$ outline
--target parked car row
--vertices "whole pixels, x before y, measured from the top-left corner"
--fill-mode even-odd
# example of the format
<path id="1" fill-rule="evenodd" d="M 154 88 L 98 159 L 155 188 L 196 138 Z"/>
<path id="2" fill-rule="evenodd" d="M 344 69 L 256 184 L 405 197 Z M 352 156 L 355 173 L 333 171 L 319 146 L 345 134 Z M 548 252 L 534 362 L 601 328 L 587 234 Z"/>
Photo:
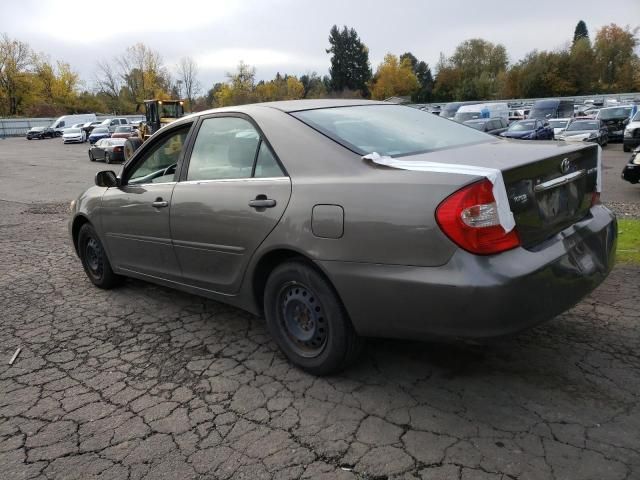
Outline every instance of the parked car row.
<path id="1" fill-rule="evenodd" d="M 34 127 L 29 130 L 26 135 L 27 140 L 62 137 L 63 143 L 82 143 L 89 140 L 92 144 L 101 138 L 113 135 L 117 138 L 127 138 L 137 134 L 136 130 L 140 122 L 130 122 L 126 117 L 112 118 L 108 118 L 100 121 L 96 120 L 95 114 L 82 114 L 80 115 L 68 115 L 60 117 L 48 127 Z"/>

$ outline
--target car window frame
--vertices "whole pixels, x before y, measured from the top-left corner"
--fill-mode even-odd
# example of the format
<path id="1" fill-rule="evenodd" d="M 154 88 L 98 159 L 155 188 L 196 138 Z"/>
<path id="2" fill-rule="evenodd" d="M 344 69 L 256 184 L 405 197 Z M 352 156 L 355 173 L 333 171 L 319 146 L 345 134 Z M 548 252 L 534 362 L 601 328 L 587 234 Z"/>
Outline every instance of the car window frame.
<path id="1" fill-rule="evenodd" d="M 194 124 L 191 131 L 191 140 L 188 145 L 188 149 L 183 150 L 182 167 L 177 181 L 181 183 L 225 182 L 232 181 L 244 181 L 267 180 L 270 178 L 291 178 L 280 159 L 276 151 L 258 124 L 251 116 L 241 112 L 220 112 L 200 116 Z M 259 135 L 259 141 L 255 153 L 250 177 L 226 178 L 222 179 L 188 180 L 188 170 L 196 139 L 204 121 L 214 118 L 230 118 L 240 118 L 249 122 Z M 278 177 L 254 177 L 257 159 L 262 142 L 266 143 L 281 170 L 282 175 Z"/>
<path id="2" fill-rule="evenodd" d="M 191 144 L 194 138 L 194 127 L 197 121 L 189 120 L 191 121 L 181 122 L 164 127 L 155 134 L 138 149 L 131 158 L 124 163 L 120 179 L 122 186 L 129 186 L 128 182 L 131 174 L 149 151 L 154 149 L 158 144 L 162 142 L 169 136 L 175 133 L 176 130 L 181 130 L 188 126 L 189 127 L 182 150 L 178 158 L 174 180 L 170 182 L 144 183 L 131 184 L 136 187 L 146 185 L 160 185 L 164 184 L 175 183 L 179 180 L 184 162 L 186 152 L 190 149 Z"/>

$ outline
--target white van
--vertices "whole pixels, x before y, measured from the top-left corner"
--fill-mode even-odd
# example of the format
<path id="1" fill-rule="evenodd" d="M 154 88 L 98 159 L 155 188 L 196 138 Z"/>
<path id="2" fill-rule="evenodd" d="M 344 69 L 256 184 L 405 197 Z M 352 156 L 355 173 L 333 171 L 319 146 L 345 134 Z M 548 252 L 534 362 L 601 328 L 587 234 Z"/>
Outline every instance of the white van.
<path id="1" fill-rule="evenodd" d="M 75 114 L 73 115 L 68 115 L 62 116 L 57 119 L 52 123 L 50 127 L 55 131 L 56 136 L 61 136 L 66 128 L 70 128 L 71 126 L 75 124 L 92 122 L 96 121 L 96 114 Z"/>
<path id="2" fill-rule="evenodd" d="M 456 113 L 453 119 L 460 123 L 470 120 L 485 118 L 502 118 L 508 122 L 509 120 L 509 109 L 507 103 L 479 103 L 481 104 L 465 105 L 461 106 Z"/>

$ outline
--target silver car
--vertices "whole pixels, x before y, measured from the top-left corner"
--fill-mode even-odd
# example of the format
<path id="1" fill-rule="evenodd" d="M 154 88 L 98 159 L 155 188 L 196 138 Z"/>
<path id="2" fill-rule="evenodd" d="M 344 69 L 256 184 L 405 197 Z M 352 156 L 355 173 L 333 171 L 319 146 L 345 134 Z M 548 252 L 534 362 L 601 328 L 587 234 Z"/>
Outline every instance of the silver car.
<path id="1" fill-rule="evenodd" d="M 364 337 L 432 338 L 447 337 L 479 339 L 514 333 L 551 318 L 571 307 L 598 285 L 612 269 L 617 233 L 615 216 L 599 202 L 600 148 L 592 144 L 517 142 L 499 139 L 413 108 L 381 102 L 336 100 L 301 100 L 214 109 L 183 118 L 156 132 L 124 165 L 119 175 L 109 170 L 97 173 L 94 185 L 73 202 L 69 227 L 74 247 L 90 280 L 100 288 L 112 288 L 126 275 L 230 303 L 264 318 L 279 347 L 293 363 L 314 374 L 327 374 L 343 368 L 357 356 Z"/>

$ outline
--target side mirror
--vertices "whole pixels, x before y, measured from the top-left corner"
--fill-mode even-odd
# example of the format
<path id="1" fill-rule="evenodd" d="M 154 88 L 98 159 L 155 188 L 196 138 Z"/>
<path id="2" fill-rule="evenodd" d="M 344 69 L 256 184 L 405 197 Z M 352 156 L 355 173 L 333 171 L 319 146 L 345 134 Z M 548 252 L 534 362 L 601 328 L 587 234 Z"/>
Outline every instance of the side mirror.
<path id="1" fill-rule="evenodd" d="M 110 170 L 102 171 L 96 173 L 95 180 L 95 184 L 100 187 L 110 188 L 119 186 L 119 180 L 115 172 Z"/>

